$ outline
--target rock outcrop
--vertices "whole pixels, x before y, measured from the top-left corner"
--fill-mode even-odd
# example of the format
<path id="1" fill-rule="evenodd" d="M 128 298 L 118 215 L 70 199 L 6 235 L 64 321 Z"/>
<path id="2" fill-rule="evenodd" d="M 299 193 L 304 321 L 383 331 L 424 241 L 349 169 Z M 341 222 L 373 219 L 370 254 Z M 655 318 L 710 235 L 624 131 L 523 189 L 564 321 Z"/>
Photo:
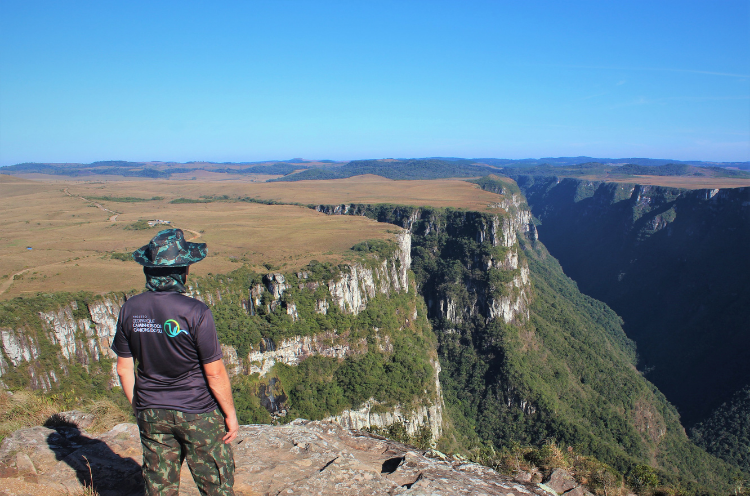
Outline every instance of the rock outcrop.
<path id="1" fill-rule="evenodd" d="M 526 235 L 531 239 L 536 239 L 536 230 L 532 221 L 532 215 L 521 194 L 508 194 L 499 202 L 489 206 L 500 210 L 497 214 L 469 211 L 443 211 L 435 209 L 404 206 L 355 204 L 331 205 L 316 205 L 315 210 L 330 215 L 358 215 L 397 225 L 408 231 L 402 238 L 400 253 L 407 253 L 406 246 L 408 233 L 419 238 L 439 233 L 445 233 L 454 238 L 468 238 L 480 243 L 488 242 L 494 247 L 505 248 L 502 259 L 490 259 L 481 267 L 485 270 L 494 269 L 516 272 L 511 280 L 505 283 L 502 291 L 492 292 L 484 291 L 480 288 L 470 288 L 475 295 L 470 305 L 458 307 L 456 301 L 448 295 L 424 295 L 432 312 L 439 311 L 446 320 L 456 323 L 465 322 L 471 317 L 482 314 L 487 321 L 501 318 L 506 324 L 518 319 L 528 319 L 528 307 L 530 300 L 530 285 L 528 264 L 519 257 L 518 234 Z M 408 245 L 411 250 L 412 237 L 408 236 Z M 474 261 L 468 263 L 473 266 Z"/>
<path id="2" fill-rule="evenodd" d="M 75 300 L 49 311 L 38 312 L 38 322 L 25 322 L 17 328 L 0 328 L 0 339 L 2 343 L 2 353 L 0 353 L 0 376 L 6 373 L 8 361 L 15 368 L 28 364 L 28 373 L 31 388 L 48 391 L 61 381 L 69 363 L 75 363 L 87 368 L 94 362 L 116 358 L 110 347 L 115 332 L 118 314 L 124 299 L 123 295 L 110 294 L 93 300 L 86 305 Z M 37 363 L 37 359 L 42 358 L 40 340 L 59 347 L 59 364 L 53 368 L 42 368 Z M 119 380 L 112 366 L 110 385 L 119 385 Z M 32 329 L 40 328 L 41 332 Z"/>
<path id="3" fill-rule="evenodd" d="M 242 425 L 233 446 L 236 468 L 235 493 L 241 495 L 413 495 L 553 496 L 552 492 L 539 485 L 516 481 L 483 466 L 452 458 L 430 451 L 426 452 L 367 433 L 345 429 L 334 423 L 296 420 L 285 426 Z M 136 424 L 120 424 L 103 435 L 92 437 L 72 424 L 56 428 L 38 427 L 17 431 L 3 441 L 0 451 L 0 483 L 5 496 L 71 494 L 90 484 L 102 496 L 133 496 L 143 494 L 143 481 L 140 473 L 141 449 Z M 187 468 L 182 466 L 180 495 L 198 496 L 198 492 Z"/>
<path id="4" fill-rule="evenodd" d="M 310 356 L 317 355 L 338 358 L 344 358 L 352 354 L 359 354 L 366 350 L 367 343 L 364 338 L 351 342 L 346 335 L 340 335 L 330 332 L 312 336 L 300 336 L 283 340 L 276 344 L 269 342 L 258 351 L 251 351 L 247 357 L 249 365 L 249 373 L 265 376 L 277 362 L 292 366 L 298 365 L 301 361 Z"/>
<path id="5" fill-rule="evenodd" d="M 337 278 L 327 283 L 330 293 L 335 303 L 345 312 L 357 314 L 366 308 L 367 301 L 372 298 L 378 293 L 387 294 L 393 291 L 409 292 L 408 273 L 411 267 L 411 236 L 409 232 L 403 231 L 397 235 L 397 249 L 394 255 L 384 260 L 379 264 L 373 267 L 358 263 L 353 263 Z"/>
<path id="6" fill-rule="evenodd" d="M 394 424 L 402 424 L 409 436 L 417 436 L 421 428 L 429 428 L 431 437 L 433 442 L 437 441 L 442 435 L 443 429 L 443 410 L 444 404 L 441 385 L 439 380 L 440 366 L 439 361 L 435 360 L 432 364 L 435 370 L 435 378 L 436 400 L 432 405 L 422 404 L 414 410 L 404 411 L 399 405 L 384 412 L 376 408 L 379 404 L 372 398 L 366 402 L 361 408 L 354 410 L 346 410 L 338 415 L 330 417 L 324 420 L 338 423 L 345 428 L 358 430 L 370 428 L 383 429 Z"/>

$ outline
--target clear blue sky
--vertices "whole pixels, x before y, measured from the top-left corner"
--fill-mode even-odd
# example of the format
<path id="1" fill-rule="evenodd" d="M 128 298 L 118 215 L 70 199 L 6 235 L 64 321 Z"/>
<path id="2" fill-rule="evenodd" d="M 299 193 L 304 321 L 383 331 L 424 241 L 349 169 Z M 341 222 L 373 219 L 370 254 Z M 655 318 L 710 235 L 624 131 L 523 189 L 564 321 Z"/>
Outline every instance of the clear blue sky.
<path id="1" fill-rule="evenodd" d="M 516 158 L 556 156 L 640 157 L 719 161 L 750 161 L 750 1 L 740 1 L 460 1 L 266 1 L 262 2 L 156 1 L 70 1 L 0 0 L 0 166 L 23 162 L 88 162 L 96 160 L 245 161 L 299 157 L 339 159 L 440 156 Z"/>

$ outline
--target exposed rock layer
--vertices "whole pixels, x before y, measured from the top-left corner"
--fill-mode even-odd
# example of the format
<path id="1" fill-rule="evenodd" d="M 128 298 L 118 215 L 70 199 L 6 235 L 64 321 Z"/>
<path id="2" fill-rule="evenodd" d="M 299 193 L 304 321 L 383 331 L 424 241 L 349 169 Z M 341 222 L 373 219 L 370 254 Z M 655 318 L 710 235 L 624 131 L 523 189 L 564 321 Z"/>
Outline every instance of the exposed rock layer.
<path id="1" fill-rule="evenodd" d="M 397 225 L 420 237 L 444 233 L 456 239 L 467 238 L 480 243 L 488 242 L 494 247 L 502 247 L 506 249 L 503 259 L 489 259 L 484 266 L 479 260 L 471 261 L 484 270 L 495 269 L 517 272 L 511 280 L 505 284 L 505 291 L 491 293 L 480 288 L 469 288 L 475 295 L 470 306 L 457 309 L 456 302 L 448 295 L 424 293 L 429 309 L 434 313 L 439 311 L 448 321 L 458 323 L 477 315 L 482 315 L 489 321 L 500 318 L 507 324 L 517 319 L 528 319 L 528 306 L 530 298 L 529 266 L 519 258 L 518 234 L 535 234 L 531 213 L 519 194 L 510 194 L 492 206 L 500 211 L 496 214 L 468 211 L 443 211 L 434 209 L 405 206 L 353 204 L 333 205 L 316 205 L 315 210 L 331 215 L 358 215 Z"/>
<path id="2" fill-rule="evenodd" d="M 0 377 L 7 372 L 6 359 L 16 368 L 27 363 L 31 388 L 49 391 L 62 379 L 61 374 L 65 375 L 68 362 L 73 362 L 88 368 L 94 362 L 116 358 L 110 347 L 115 332 L 118 315 L 124 299 L 123 295 L 110 294 L 92 301 L 83 309 L 76 299 L 51 311 L 38 312 L 38 322 L 27 322 L 16 328 L 0 328 L 0 338 L 2 342 L 2 353 L 0 353 Z M 44 368 L 36 361 L 40 356 L 40 338 L 59 347 L 58 366 L 51 368 Z M 110 385 L 120 385 L 112 364 Z M 41 327 L 43 336 L 29 329 L 36 326 Z"/>
<path id="3" fill-rule="evenodd" d="M 366 402 L 361 408 L 354 410 L 346 410 L 338 415 L 330 417 L 324 420 L 335 422 L 345 428 L 358 430 L 372 427 L 382 429 L 396 423 L 402 424 L 410 436 L 416 436 L 422 427 L 428 427 L 434 442 L 442 436 L 444 418 L 443 414 L 444 404 L 441 385 L 439 380 L 440 366 L 439 361 L 435 360 L 433 364 L 435 371 L 435 377 L 436 401 L 432 404 L 422 404 L 414 411 L 405 411 L 399 406 L 384 412 L 380 411 L 374 411 L 373 407 L 377 407 L 377 403 L 373 398 Z"/>
<path id="4" fill-rule="evenodd" d="M 534 484 L 515 481 L 486 467 L 463 461 L 429 458 L 414 448 L 361 432 L 344 429 L 333 423 L 297 420 L 286 426 L 241 426 L 238 438 L 233 444 L 236 468 L 235 493 L 239 495 L 400 495 L 426 495 L 548 496 L 552 493 Z M 80 490 L 83 484 L 90 484 L 89 463 L 94 487 L 102 496 L 133 496 L 143 494 L 143 482 L 140 474 L 141 448 L 136 424 L 121 424 L 99 437 L 90 436 L 74 427 L 51 428 L 39 427 L 18 431 L 4 440 L 0 450 L 0 478 L 6 496 L 64 494 Z M 180 495 L 193 496 L 199 495 L 186 467 L 182 467 Z"/>

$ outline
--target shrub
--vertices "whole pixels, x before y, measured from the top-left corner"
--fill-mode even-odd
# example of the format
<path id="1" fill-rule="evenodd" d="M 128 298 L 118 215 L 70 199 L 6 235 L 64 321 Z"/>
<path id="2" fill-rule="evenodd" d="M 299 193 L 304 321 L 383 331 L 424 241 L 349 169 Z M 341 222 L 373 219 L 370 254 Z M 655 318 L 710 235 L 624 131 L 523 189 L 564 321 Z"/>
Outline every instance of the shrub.
<path id="1" fill-rule="evenodd" d="M 132 261 L 133 259 L 133 254 L 129 252 L 125 253 L 119 252 L 113 252 L 110 254 L 110 258 L 115 260 L 126 261 Z"/>
<path id="2" fill-rule="evenodd" d="M 650 466 L 641 464 L 642 465 L 637 465 L 629 472 L 627 480 L 629 485 L 639 494 L 645 494 L 648 490 L 656 487 L 659 483 L 657 475 L 654 469 Z"/>
<path id="3" fill-rule="evenodd" d="M 124 226 L 124 230 L 145 230 L 152 229 L 160 226 L 150 226 L 147 220 L 140 219 L 133 223 Z"/>

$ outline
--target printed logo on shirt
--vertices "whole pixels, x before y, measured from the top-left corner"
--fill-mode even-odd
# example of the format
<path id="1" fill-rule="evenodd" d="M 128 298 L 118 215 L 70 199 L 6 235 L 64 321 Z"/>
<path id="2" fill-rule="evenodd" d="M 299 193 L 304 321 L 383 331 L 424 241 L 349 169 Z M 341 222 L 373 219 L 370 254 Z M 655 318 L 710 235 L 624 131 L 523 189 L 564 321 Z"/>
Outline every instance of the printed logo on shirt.
<path id="1" fill-rule="evenodd" d="M 164 323 L 163 328 L 165 333 L 171 338 L 175 337 L 182 333 L 189 334 L 186 330 L 180 328 L 179 323 L 173 319 L 169 319 Z"/>
<path id="2" fill-rule="evenodd" d="M 144 333 L 162 333 L 162 326 L 153 319 L 145 315 L 136 315 L 132 317 L 133 332 Z"/>

